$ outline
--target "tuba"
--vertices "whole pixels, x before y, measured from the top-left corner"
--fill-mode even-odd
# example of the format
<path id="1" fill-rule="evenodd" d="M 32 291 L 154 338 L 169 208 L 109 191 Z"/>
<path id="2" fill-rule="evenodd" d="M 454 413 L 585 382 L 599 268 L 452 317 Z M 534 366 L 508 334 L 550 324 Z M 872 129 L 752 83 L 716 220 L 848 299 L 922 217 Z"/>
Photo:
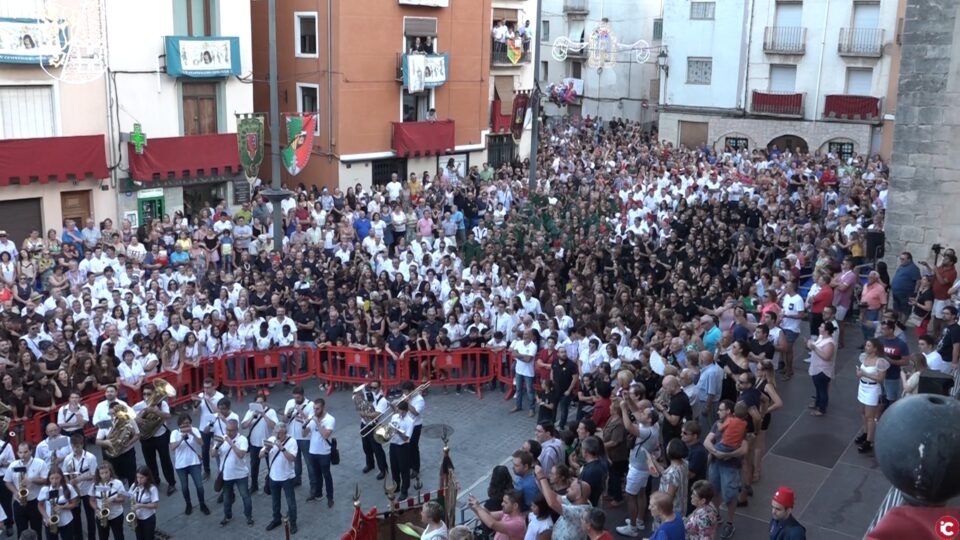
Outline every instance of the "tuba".
<path id="1" fill-rule="evenodd" d="M 109 523 L 109 517 L 110 511 L 108 502 L 109 492 L 108 494 L 109 488 L 105 489 L 99 498 L 98 520 L 101 528 L 107 529 Z"/>
<path id="2" fill-rule="evenodd" d="M 107 457 L 114 458 L 118 457 L 127 447 L 133 439 L 135 435 L 130 424 L 133 420 L 129 412 L 125 409 L 118 409 L 115 414 L 115 419 L 114 424 L 107 435 L 106 439 L 112 442 L 112 446 L 104 448 L 104 453 Z"/>
<path id="3" fill-rule="evenodd" d="M 136 419 L 137 424 L 142 438 L 147 439 L 153 437 L 159 428 L 163 425 L 164 419 L 156 413 L 145 410 Z M 146 404 L 147 407 L 156 407 L 165 399 L 172 398 L 177 395 L 176 389 L 166 381 L 161 378 L 153 382 L 154 393 Z"/>

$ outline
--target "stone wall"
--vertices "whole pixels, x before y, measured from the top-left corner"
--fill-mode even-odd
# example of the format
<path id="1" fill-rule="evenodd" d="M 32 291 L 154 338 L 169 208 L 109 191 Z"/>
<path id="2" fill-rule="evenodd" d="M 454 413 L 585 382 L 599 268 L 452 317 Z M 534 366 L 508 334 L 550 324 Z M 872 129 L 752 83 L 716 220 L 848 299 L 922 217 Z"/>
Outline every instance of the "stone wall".
<path id="1" fill-rule="evenodd" d="M 660 112 L 660 138 L 676 144 L 679 140 L 679 121 L 708 122 L 708 143 L 722 150 L 726 137 L 746 137 L 749 141 L 749 148 L 765 148 L 771 140 L 784 135 L 795 135 L 806 140 L 810 152 L 818 150 L 826 151 L 828 142 L 833 141 L 854 142 L 854 152 L 863 153 L 870 153 L 873 126 L 867 124 L 847 122 L 818 122 L 772 118 L 742 118 L 700 114 Z"/>
<path id="2" fill-rule="evenodd" d="M 930 247 L 934 242 L 960 248 L 960 162 L 955 149 L 960 140 L 960 12 L 960 0 L 908 0 L 904 27 L 898 101 L 891 170 L 891 181 L 886 226 L 888 246 L 887 259 L 892 262 L 901 250 L 911 250 L 916 257 L 927 257 Z"/>

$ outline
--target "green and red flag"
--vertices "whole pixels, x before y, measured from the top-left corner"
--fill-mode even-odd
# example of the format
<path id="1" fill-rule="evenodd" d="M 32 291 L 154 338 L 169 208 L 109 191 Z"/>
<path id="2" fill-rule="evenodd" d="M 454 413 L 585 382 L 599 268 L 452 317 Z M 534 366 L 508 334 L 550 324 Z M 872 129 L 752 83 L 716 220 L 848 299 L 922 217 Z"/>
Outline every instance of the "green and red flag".
<path id="1" fill-rule="evenodd" d="M 521 61 L 523 53 L 523 49 L 522 40 L 518 38 L 519 39 L 512 39 L 507 41 L 507 57 L 510 62 L 515 65 Z"/>
<path id="2" fill-rule="evenodd" d="M 238 147 L 240 159 L 247 181 L 252 184 L 256 179 L 264 156 L 264 114 L 241 114 L 236 114 L 237 122 Z"/>
<path id="3" fill-rule="evenodd" d="M 282 159 L 286 168 L 291 175 L 296 175 L 305 168 L 309 160 L 313 146 L 313 141 L 318 113 L 293 113 L 285 115 L 286 121 L 288 143 L 282 154 Z"/>

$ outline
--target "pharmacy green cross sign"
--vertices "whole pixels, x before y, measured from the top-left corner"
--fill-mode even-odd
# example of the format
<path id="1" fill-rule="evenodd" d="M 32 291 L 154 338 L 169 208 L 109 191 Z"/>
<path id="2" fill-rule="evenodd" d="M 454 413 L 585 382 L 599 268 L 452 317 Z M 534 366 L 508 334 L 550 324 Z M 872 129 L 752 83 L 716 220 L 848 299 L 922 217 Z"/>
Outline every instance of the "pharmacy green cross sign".
<path id="1" fill-rule="evenodd" d="M 137 155 L 142 155 L 147 142 L 146 134 L 142 132 L 141 124 L 135 122 L 130 139 L 134 146 L 135 151 Z"/>

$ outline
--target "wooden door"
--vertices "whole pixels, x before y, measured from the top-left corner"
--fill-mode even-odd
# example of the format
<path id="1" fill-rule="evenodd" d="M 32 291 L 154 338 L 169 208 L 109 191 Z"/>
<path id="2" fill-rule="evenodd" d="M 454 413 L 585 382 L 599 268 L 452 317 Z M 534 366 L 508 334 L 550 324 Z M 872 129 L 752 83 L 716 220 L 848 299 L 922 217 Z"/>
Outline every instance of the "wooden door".
<path id="1" fill-rule="evenodd" d="M 214 134 L 218 132 L 217 111 L 217 85 L 213 83 L 200 83 L 184 82 L 182 87 L 183 101 L 183 117 L 184 135 Z"/>
<path id="2" fill-rule="evenodd" d="M 85 219 L 92 216 L 90 206 L 90 190 L 79 191 L 61 192 L 61 212 L 64 219 L 71 219 L 80 224 L 84 223 Z"/>

